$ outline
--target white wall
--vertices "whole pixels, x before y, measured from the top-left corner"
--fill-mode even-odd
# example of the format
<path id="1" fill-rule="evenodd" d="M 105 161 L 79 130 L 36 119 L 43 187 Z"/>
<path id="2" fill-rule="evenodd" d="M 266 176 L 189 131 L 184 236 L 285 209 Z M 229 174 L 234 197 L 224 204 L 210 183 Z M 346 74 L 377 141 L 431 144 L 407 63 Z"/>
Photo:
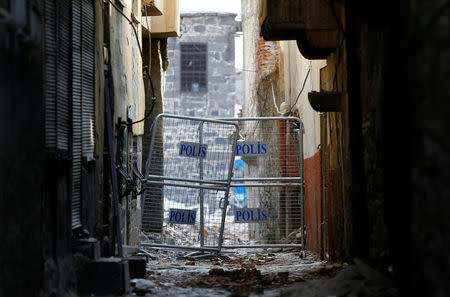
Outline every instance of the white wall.
<path id="1" fill-rule="evenodd" d="M 308 101 L 308 93 L 312 91 L 320 91 L 320 68 L 326 67 L 326 60 L 308 60 L 301 55 L 297 47 L 296 40 L 292 41 L 281 41 L 280 44 L 284 63 L 285 94 L 286 102 L 289 106 L 296 105 L 292 107 L 292 112 L 298 111 L 298 115 L 305 125 L 304 146 L 304 157 L 308 158 L 312 156 L 317 152 L 317 148 L 320 143 L 320 114 L 313 110 Z M 296 103 L 295 102 L 304 82 L 309 69 L 310 70 L 304 89 Z"/>

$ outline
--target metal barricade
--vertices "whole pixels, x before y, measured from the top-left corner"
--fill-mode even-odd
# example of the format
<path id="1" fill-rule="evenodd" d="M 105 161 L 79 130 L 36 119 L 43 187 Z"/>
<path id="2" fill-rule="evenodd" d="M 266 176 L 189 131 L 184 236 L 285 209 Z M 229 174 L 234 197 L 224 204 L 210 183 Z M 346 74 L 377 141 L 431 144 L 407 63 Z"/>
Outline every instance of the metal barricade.
<path id="1" fill-rule="evenodd" d="M 223 241 L 223 248 L 288 247 L 300 247 L 305 250 L 304 211 L 303 136 L 304 132 L 303 124 L 299 118 L 291 117 L 260 117 L 258 118 L 227 118 L 222 120 L 231 121 L 239 125 L 240 131 L 235 154 L 235 165 L 230 194 L 230 202 L 227 213 Z"/>
<path id="2" fill-rule="evenodd" d="M 233 167 L 235 150 L 238 132 L 238 125 L 228 121 L 163 114 L 159 114 L 153 123 L 149 153 L 145 173 L 146 180 L 145 184 L 146 188 L 142 205 L 142 230 L 147 239 L 140 244 L 146 246 L 190 249 L 197 250 L 220 251 L 223 240 L 223 232 Z"/>

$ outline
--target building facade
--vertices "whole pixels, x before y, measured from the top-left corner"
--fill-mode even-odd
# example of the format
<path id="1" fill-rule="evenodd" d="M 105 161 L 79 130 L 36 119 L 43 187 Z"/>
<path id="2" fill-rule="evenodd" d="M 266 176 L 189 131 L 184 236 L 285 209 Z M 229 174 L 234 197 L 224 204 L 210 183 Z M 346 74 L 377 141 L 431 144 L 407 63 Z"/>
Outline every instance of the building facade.
<path id="1" fill-rule="evenodd" d="M 235 14 L 231 13 L 182 13 L 180 26 L 181 34 L 180 38 L 168 38 L 168 49 L 170 64 L 165 74 L 164 112 L 183 115 L 203 117 L 232 117 L 234 113 L 234 107 L 236 95 L 235 86 L 235 49 L 234 44 L 236 28 Z"/>
<path id="2" fill-rule="evenodd" d="M 278 104 L 287 106 L 287 114 L 299 116 L 305 123 L 305 132 L 306 248 L 334 261 L 349 261 L 355 257 L 364 258 L 381 270 L 394 275 L 403 295 L 433 295 L 445 296 L 449 290 L 443 279 L 448 278 L 449 259 L 441 248 L 449 237 L 448 228 L 437 227 L 448 225 L 448 216 L 439 210 L 448 207 L 448 183 L 444 182 L 448 164 L 448 137 L 437 129 L 448 122 L 448 83 L 448 74 L 444 61 L 448 60 L 448 6 L 438 1 L 417 4 L 413 1 L 383 1 L 366 7 L 349 1 L 303 1 L 243 0 L 242 4 L 246 68 L 257 72 L 245 75 L 244 115 L 272 115 L 273 111 L 261 111 L 257 91 L 265 97 L 264 83 L 267 78 L 279 82 Z M 272 78 L 257 67 L 267 62 L 274 63 Z M 261 42 L 264 49 L 270 50 L 259 51 Z"/>
<path id="3" fill-rule="evenodd" d="M 122 245 L 138 245 L 140 229 L 140 181 L 135 173 L 142 167 L 142 140 L 144 133 L 144 120 L 151 110 L 152 97 L 162 101 L 160 94 L 154 94 L 147 88 L 149 77 L 145 72 L 163 72 L 163 66 L 146 68 L 151 59 L 142 52 L 143 47 L 149 49 L 152 36 L 147 34 L 151 25 L 146 21 L 145 33 L 143 20 L 170 15 L 173 24 L 179 24 L 178 2 L 170 0 L 164 5 L 163 1 L 126 0 L 122 1 L 24 1 L 1 1 L 2 20 L 0 30 L 5 39 L 0 42 L 2 77 L 0 84 L 7 113 L 1 118 L 9 123 L 17 122 L 8 116 L 20 111 L 23 117 L 20 124 L 8 125 L 8 135 L 2 134 L 2 191 L 1 208 L 3 221 L 1 234 L 9 234 L 8 243 L 1 249 L 2 281 L 0 296 L 67 296 L 99 294 L 124 294 L 129 288 L 128 262 L 123 257 Z M 116 271 L 108 286 L 96 286 L 101 277 L 99 273 L 89 274 L 89 269 L 96 269 L 108 262 L 113 266 L 106 273 Z M 176 36 L 178 30 L 167 32 L 160 26 L 155 29 L 161 40 L 166 32 Z M 161 89 L 162 78 L 155 75 L 152 82 Z M 155 54 L 162 60 L 161 51 L 155 47 Z M 4 76 L 12 68 L 15 75 Z M 112 256 L 119 256 L 114 260 L 104 260 Z M 28 84 L 25 93 L 22 83 Z"/>

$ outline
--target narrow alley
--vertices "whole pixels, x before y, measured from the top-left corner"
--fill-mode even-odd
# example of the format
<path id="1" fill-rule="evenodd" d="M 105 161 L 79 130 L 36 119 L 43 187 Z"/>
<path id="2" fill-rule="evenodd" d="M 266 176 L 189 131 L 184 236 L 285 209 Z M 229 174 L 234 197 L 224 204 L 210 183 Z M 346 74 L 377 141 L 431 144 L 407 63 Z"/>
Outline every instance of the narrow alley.
<path id="1" fill-rule="evenodd" d="M 299 251 L 268 248 L 270 249 L 247 249 L 239 251 L 234 250 L 226 252 L 219 256 L 209 254 L 197 255 L 191 252 L 153 250 L 144 253 L 148 259 L 146 279 L 131 279 L 133 296 L 398 296 L 398 292 L 389 278 L 378 273 L 367 265 L 360 261 L 353 265 L 332 263 L 328 263 L 307 252 L 305 257 Z"/>
<path id="2" fill-rule="evenodd" d="M 189 296 L 375 297 L 450 296 L 450 215 L 450 139 L 447 132 L 450 127 L 450 0 L 383 0 L 372 2 L 337 0 L 0 0 L 0 237 L 0 297 Z"/>

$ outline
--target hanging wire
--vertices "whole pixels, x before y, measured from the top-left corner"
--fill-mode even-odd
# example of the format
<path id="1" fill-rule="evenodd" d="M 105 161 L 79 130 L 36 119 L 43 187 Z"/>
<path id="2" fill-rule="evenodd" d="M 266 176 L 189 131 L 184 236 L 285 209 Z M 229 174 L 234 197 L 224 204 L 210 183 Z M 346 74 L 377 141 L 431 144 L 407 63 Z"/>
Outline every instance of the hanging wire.
<path id="1" fill-rule="evenodd" d="M 305 87 L 306 83 L 307 80 L 310 74 L 311 69 L 309 68 L 307 73 L 305 77 L 303 82 L 302 87 L 296 98 L 296 100 L 289 110 L 288 114 L 290 114 L 293 108 L 294 108 L 298 101 L 300 96 L 302 93 Z"/>
<path id="2" fill-rule="evenodd" d="M 151 68 L 151 48 L 152 50 L 151 41 L 151 34 L 150 29 L 151 29 L 149 24 L 148 19 L 147 5 L 144 4 L 145 16 L 147 28 L 148 33 L 149 47 L 149 65 Z"/>
<path id="3" fill-rule="evenodd" d="M 273 80 L 271 83 L 272 91 L 272 96 L 274 105 L 278 114 L 282 115 L 282 113 L 280 111 L 279 107 L 277 105 L 275 95 L 273 84 Z"/>
<path id="4" fill-rule="evenodd" d="M 114 8 L 120 14 L 128 21 L 132 28 L 136 39 L 140 54 L 141 57 L 144 70 L 146 73 L 149 80 L 152 92 L 152 105 L 150 111 L 140 120 L 134 122 L 128 123 L 131 125 L 139 123 L 146 120 L 152 113 L 156 102 L 156 98 L 153 84 L 150 73 L 149 68 L 145 61 L 141 45 L 139 41 L 139 37 L 136 29 L 131 19 L 126 16 L 119 7 L 116 6 L 111 0 L 107 0 L 109 4 L 111 4 Z"/>

